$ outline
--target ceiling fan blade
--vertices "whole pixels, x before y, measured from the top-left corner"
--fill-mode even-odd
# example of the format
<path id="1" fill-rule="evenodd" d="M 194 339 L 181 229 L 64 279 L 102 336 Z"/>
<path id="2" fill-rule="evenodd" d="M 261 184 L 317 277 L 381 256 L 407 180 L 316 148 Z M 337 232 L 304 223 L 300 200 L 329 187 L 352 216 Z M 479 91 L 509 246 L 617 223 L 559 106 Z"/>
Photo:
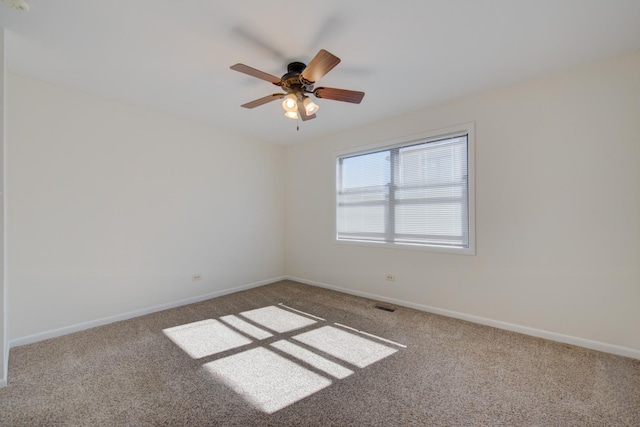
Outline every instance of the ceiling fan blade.
<path id="1" fill-rule="evenodd" d="M 363 98 L 365 94 L 364 92 L 341 89 L 324 87 L 318 87 L 313 92 L 316 97 L 323 99 L 328 99 L 352 103 L 359 104 Z"/>
<path id="2" fill-rule="evenodd" d="M 243 64 L 236 64 L 232 66 L 231 65 L 230 69 L 261 79 L 272 83 L 276 85 L 281 85 L 281 80 L 280 78 L 262 71 L 256 69 Z"/>
<path id="3" fill-rule="evenodd" d="M 298 102 L 298 113 L 302 121 L 305 121 L 310 120 L 316 118 L 316 117 L 315 113 L 311 115 L 306 115 L 306 110 L 303 104 L 303 102 L 299 101 Z"/>
<path id="4" fill-rule="evenodd" d="M 300 76 L 306 81 L 311 84 L 316 82 L 336 66 L 340 63 L 340 59 L 327 51 L 323 49 L 321 49 L 302 72 Z"/>
<path id="5" fill-rule="evenodd" d="M 286 95 L 282 93 L 276 93 L 278 94 L 274 94 L 266 96 L 244 104 L 240 106 L 242 107 L 250 109 L 263 105 L 274 100 L 283 98 Z"/>

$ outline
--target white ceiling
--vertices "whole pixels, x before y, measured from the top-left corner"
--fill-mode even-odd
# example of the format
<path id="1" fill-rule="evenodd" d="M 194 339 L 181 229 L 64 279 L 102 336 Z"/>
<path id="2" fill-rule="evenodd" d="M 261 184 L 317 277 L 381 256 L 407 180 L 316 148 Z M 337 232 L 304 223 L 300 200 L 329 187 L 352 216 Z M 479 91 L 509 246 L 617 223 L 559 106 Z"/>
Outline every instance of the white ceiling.
<path id="1" fill-rule="evenodd" d="M 26 0 L 31 7 L 28 13 L 14 11 L 0 4 L 0 27 L 5 28 L 8 69 L 12 72 L 117 100 L 195 119 L 217 127 L 280 144 L 291 144 L 326 135 L 574 66 L 640 49 L 640 0 L 325 0 L 321 1 L 263 0 Z M 248 110 L 239 105 L 281 90 L 269 83 L 228 69 L 233 64 L 242 63 L 277 76 L 284 74 L 288 63 L 295 60 L 307 63 L 323 47 L 343 61 L 315 85 L 365 91 L 366 95 L 360 105 L 321 99 L 316 119 L 301 123 L 297 132 L 295 121 L 285 118 L 279 101 Z"/>

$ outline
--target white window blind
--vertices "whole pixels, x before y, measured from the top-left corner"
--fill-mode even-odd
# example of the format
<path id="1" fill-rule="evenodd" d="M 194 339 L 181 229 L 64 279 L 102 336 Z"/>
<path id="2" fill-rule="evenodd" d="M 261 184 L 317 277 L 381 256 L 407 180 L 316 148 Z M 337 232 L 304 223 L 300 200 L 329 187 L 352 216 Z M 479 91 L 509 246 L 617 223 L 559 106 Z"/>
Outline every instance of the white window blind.
<path id="1" fill-rule="evenodd" d="M 433 140 L 410 143 L 363 153 L 338 157 L 337 190 L 337 239 L 344 241 L 376 242 L 469 249 L 469 173 L 468 162 L 469 142 L 468 133 Z"/>

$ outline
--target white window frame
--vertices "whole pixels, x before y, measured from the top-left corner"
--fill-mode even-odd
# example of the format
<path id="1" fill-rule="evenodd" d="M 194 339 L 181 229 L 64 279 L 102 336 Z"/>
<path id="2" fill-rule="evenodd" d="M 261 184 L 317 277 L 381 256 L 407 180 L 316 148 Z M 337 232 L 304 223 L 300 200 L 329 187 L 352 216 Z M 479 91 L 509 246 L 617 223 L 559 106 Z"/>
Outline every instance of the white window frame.
<path id="1" fill-rule="evenodd" d="M 469 122 L 447 128 L 435 130 L 369 145 L 334 153 L 334 161 L 335 173 L 334 180 L 335 190 L 333 195 L 334 207 L 333 211 L 334 217 L 334 241 L 338 244 L 400 249 L 417 250 L 458 254 L 471 255 L 476 255 L 475 226 L 475 123 Z M 377 151 L 396 148 L 413 144 L 421 144 L 467 134 L 468 202 L 468 247 L 454 247 L 419 244 L 410 244 L 391 242 L 380 242 L 339 239 L 337 226 L 338 206 L 338 197 L 340 178 L 340 158 L 370 153 Z"/>

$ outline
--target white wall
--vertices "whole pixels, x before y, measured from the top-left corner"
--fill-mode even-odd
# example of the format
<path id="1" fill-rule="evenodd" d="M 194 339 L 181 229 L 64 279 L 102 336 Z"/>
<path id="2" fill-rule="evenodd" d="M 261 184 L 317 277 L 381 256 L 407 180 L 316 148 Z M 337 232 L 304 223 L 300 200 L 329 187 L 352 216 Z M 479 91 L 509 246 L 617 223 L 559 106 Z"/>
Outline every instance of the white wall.
<path id="1" fill-rule="evenodd" d="M 554 338 L 573 337 L 579 343 L 604 343 L 606 348 L 640 357 L 640 142 L 640 51 L 620 57 L 379 123 L 341 135 L 287 148 L 287 274 L 311 283 L 344 288 L 355 293 L 374 295 L 494 324 L 532 332 L 547 331 Z M 477 256 L 470 256 L 334 244 L 334 152 L 467 122 L 476 123 L 476 218 Z M 396 275 L 395 283 L 385 282 L 386 273 Z"/>
<path id="2" fill-rule="evenodd" d="M 311 282 L 477 318 L 590 340 L 640 352 L 640 309 L 640 52 L 372 125 L 333 137 L 283 148 L 14 75 L 8 79 L 7 196 L 7 285 L 10 301 L 8 339 L 15 342 L 67 327 L 266 281 L 284 274 Z M 334 152 L 472 121 L 476 123 L 476 196 L 477 256 L 470 256 L 341 245 L 333 243 L 334 189 Z M 383 279 L 387 272 L 397 277 L 392 284 Z M 201 282 L 190 281 L 193 273 L 203 274 Z"/>
<path id="3" fill-rule="evenodd" d="M 4 50 L 4 29 L 0 28 L 0 193 L 0 294 L 0 387 L 6 386 L 7 380 L 8 355 L 7 318 L 7 303 L 5 282 L 4 247 L 4 201 L 5 197 L 4 184 L 4 158 L 5 136 L 6 131 L 5 122 L 6 66 Z"/>
<path id="4" fill-rule="evenodd" d="M 189 122 L 10 74 L 8 81 L 8 238 L 9 339 L 21 343 L 55 330 L 201 296 L 275 279 L 284 275 L 284 148 L 248 139 Z M 203 280 L 193 282 L 190 277 L 199 272 Z"/>

